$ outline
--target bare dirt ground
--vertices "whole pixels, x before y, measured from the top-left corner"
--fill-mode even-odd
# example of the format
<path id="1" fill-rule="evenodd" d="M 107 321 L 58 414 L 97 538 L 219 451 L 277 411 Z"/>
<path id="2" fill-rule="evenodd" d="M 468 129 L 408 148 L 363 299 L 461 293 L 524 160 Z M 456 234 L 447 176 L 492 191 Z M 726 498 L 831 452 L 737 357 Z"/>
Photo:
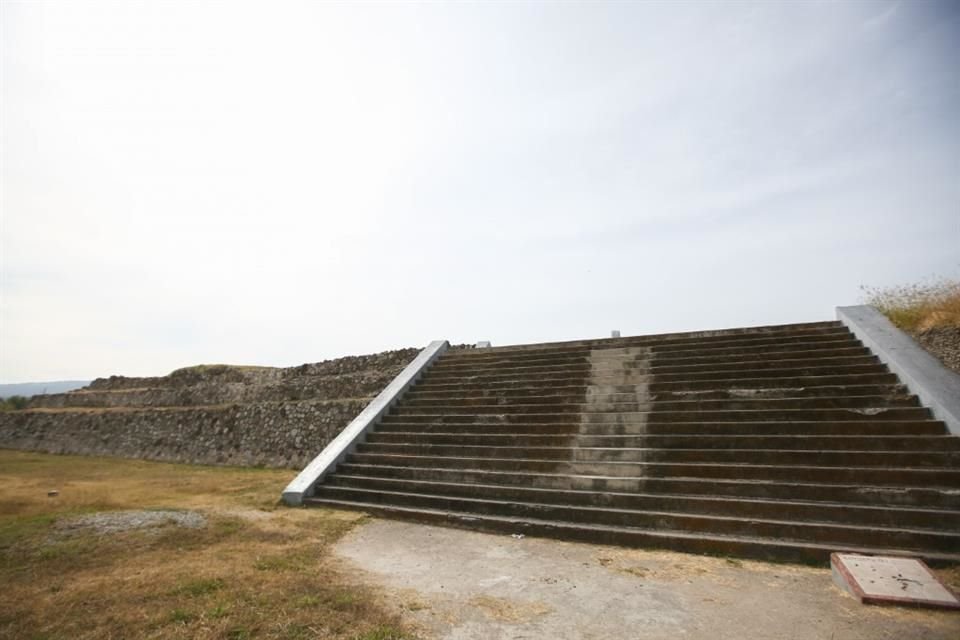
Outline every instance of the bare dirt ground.
<path id="1" fill-rule="evenodd" d="M 829 569 L 560 542 L 550 540 L 494 535 L 374 519 L 345 535 L 331 551 L 386 595 L 408 624 L 414 625 L 422 636 L 447 640 L 528 639 L 700 639 L 869 640 L 960 639 L 960 613 L 863 606 L 833 585 Z M 941 578 L 956 589 L 960 576 L 958 570 L 940 571 Z"/>

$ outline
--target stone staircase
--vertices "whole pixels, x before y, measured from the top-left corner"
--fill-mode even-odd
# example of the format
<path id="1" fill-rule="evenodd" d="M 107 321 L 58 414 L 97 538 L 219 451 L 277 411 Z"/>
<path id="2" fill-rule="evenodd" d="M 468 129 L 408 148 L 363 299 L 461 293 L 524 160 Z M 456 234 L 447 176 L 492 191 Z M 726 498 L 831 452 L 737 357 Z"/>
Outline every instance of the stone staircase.
<path id="1" fill-rule="evenodd" d="M 933 563 L 960 562 L 960 438 L 951 435 L 846 328 L 837 321 L 768 327 L 481 349 L 449 349 L 355 451 L 318 488 L 307 504 L 358 509 L 381 515 L 495 531 L 559 537 L 574 540 L 794 561 L 827 562 L 831 550 L 918 555 Z"/>

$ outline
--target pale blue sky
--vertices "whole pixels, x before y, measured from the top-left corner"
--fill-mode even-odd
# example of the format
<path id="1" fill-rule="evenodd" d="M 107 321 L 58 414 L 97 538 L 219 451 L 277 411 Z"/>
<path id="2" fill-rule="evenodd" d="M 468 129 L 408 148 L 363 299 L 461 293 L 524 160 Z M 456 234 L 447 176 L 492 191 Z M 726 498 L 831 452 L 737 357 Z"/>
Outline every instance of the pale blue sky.
<path id="1" fill-rule="evenodd" d="M 343 4 L 275 2 L 12 2 L 2 1 L 2 219 L 0 229 L 0 382 L 158 374 L 199 362 L 285 365 L 426 343 L 434 338 L 499 344 L 662 332 L 831 319 L 835 306 L 859 302 L 861 285 L 886 285 L 960 273 L 960 2 Z"/>

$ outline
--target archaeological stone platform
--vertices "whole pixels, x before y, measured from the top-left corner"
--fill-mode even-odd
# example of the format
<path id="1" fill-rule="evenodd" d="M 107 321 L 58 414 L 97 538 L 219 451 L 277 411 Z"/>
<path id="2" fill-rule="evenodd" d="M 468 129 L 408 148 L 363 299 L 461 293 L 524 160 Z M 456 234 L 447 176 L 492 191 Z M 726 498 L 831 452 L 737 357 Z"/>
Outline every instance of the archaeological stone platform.
<path id="1" fill-rule="evenodd" d="M 847 327 L 837 321 L 478 349 L 450 348 L 424 366 L 406 389 L 343 455 L 327 455 L 338 463 L 301 497 L 303 504 L 364 510 L 378 515 L 494 531 L 559 537 L 574 540 L 827 564 L 831 552 L 918 556 L 932 563 L 960 562 L 960 442 Z"/>

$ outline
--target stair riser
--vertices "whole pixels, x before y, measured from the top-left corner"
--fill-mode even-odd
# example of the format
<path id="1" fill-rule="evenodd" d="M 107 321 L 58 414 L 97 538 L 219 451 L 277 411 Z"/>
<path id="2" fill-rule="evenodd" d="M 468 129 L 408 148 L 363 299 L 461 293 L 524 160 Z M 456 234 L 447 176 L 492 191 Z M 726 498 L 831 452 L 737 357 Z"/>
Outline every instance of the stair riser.
<path id="1" fill-rule="evenodd" d="M 551 370 L 562 368 L 621 368 L 645 361 L 657 366 L 684 365 L 725 364 L 732 362 L 763 362 L 777 360 L 855 358 L 873 358 L 869 350 L 853 342 L 841 347 L 801 348 L 793 346 L 757 348 L 750 350 L 742 349 L 732 353 L 730 349 L 668 352 L 634 353 L 627 352 L 611 354 L 603 351 L 595 351 L 591 354 L 574 354 L 551 358 L 523 359 L 492 359 L 481 362 L 466 362 L 441 359 L 431 367 L 431 371 L 464 372 L 510 369 Z"/>
<path id="2" fill-rule="evenodd" d="M 614 358 L 630 358 L 640 354 L 648 354 L 655 357 L 676 358 L 705 355 L 714 356 L 748 356 L 772 352 L 778 353 L 829 352 L 866 348 L 851 332 L 843 335 L 810 338 L 801 342 L 784 342 L 780 344 L 740 345 L 725 346 L 721 344 L 699 343 L 692 343 L 669 346 L 663 345 L 582 349 L 565 352 L 514 353 L 490 354 L 484 355 L 478 350 L 468 357 L 457 351 L 448 351 L 437 364 L 466 366 L 484 363 L 513 363 L 550 362 L 556 360 L 573 360 L 595 356 Z"/>
<path id="3" fill-rule="evenodd" d="M 773 465 L 829 466 L 849 465 L 854 466 L 944 467 L 960 463 L 960 452 L 860 452 L 698 449 L 627 449 L 500 447 L 370 443 L 359 444 L 357 451 L 363 453 L 381 453 L 389 455 L 403 455 L 538 460 L 560 460 L 580 462 L 660 462 L 693 463 Z"/>
<path id="4" fill-rule="evenodd" d="M 470 515 L 444 512 L 420 512 L 395 509 L 388 506 L 372 504 L 353 505 L 310 498 L 308 505 L 338 509 L 359 509 L 370 515 L 440 526 L 445 526 L 483 532 L 518 534 L 593 544 L 669 550 L 689 553 L 750 558 L 761 560 L 825 565 L 829 563 L 829 551 L 824 549 L 787 546 L 765 541 L 748 542 L 744 541 L 703 538 L 672 537 L 641 531 L 604 531 L 568 524 L 556 525 L 552 524 L 509 520 L 503 521 L 479 519 Z M 925 558 L 928 564 L 932 564 L 929 558 Z"/>
<path id="5" fill-rule="evenodd" d="M 898 384 L 897 376 L 883 370 L 879 373 L 765 378 L 753 378 L 749 377 L 675 381 L 647 380 L 629 384 L 619 381 L 591 384 L 589 386 L 602 391 L 618 391 L 633 394 L 641 384 L 649 393 L 671 392 L 724 391 L 731 389 L 762 389 L 766 390 L 830 385 L 839 386 L 868 384 L 893 385 Z M 557 380 L 544 380 L 539 378 L 501 381 L 473 381 L 449 384 L 443 383 L 419 384 L 413 390 L 431 393 L 498 393 L 505 390 L 552 389 L 588 386 L 588 382 L 583 377 Z"/>
<path id="6" fill-rule="evenodd" d="M 645 476 L 661 478 L 711 478 L 725 480 L 766 480 L 778 482 L 787 482 L 903 486 L 925 486 L 960 487 L 960 471 L 937 468 L 925 469 L 909 468 L 859 467 L 853 468 L 842 466 L 709 464 L 691 463 L 686 464 L 668 463 L 596 463 L 577 462 L 564 467 L 555 465 L 554 469 L 562 468 L 564 473 L 607 476 Z M 502 470 L 517 470 L 521 468 L 511 461 L 480 468 Z M 549 469 L 550 463 L 544 463 L 544 468 Z"/>
<path id="7" fill-rule="evenodd" d="M 960 512 L 895 509 L 882 509 L 859 506 L 820 504 L 800 504 L 780 502 L 762 502 L 699 497 L 638 495 L 567 491 L 562 492 L 503 486 L 459 484 L 444 484 L 391 480 L 380 478 L 331 476 L 329 485 L 348 488 L 352 487 L 374 491 L 416 493 L 512 502 L 597 507 L 601 508 L 711 515 L 726 517 L 868 525 L 904 528 L 919 528 L 944 531 L 960 530 Z"/>
<path id="8" fill-rule="evenodd" d="M 442 512 L 420 512 L 398 509 L 374 504 L 362 505 L 311 500 L 315 506 L 327 506 L 338 509 L 359 509 L 372 515 L 492 533 L 522 533 L 526 535 L 580 542 L 652 549 L 664 549 L 681 552 L 729 557 L 733 556 L 767 561 L 792 562 L 828 566 L 831 552 L 862 553 L 867 549 L 857 547 L 825 546 L 782 543 L 770 540 L 675 536 L 665 533 L 637 530 L 599 530 L 589 527 L 572 524 L 478 518 L 465 514 Z M 955 556 L 919 551 L 902 553 L 908 556 L 922 558 L 930 567 L 950 566 L 956 563 Z"/>
<path id="9" fill-rule="evenodd" d="M 947 432 L 943 423 L 935 421 L 913 421 L 892 420 L 875 422 L 861 421 L 829 421 L 749 422 L 745 421 L 723 422 L 658 422 L 614 424 L 582 424 L 577 432 L 584 435 L 664 435 L 687 434 L 716 435 L 804 435 L 808 436 L 827 435 L 861 436 L 880 435 L 943 435 Z M 453 425 L 458 432 L 487 432 L 488 425 L 461 425 Z M 523 431 L 534 428 L 537 424 L 523 425 Z M 445 425 L 437 425 L 432 431 L 442 431 Z M 516 425 L 507 425 L 507 429 L 519 430 Z"/>
<path id="10" fill-rule="evenodd" d="M 732 359 L 743 357 L 747 358 L 768 353 L 784 354 L 799 353 L 846 355 L 870 352 L 852 333 L 845 337 L 831 337 L 792 342 L 782 342 L 778 344 L 755 344 L 726 346 L 720 345 L 700 346 L 653 347 L 644 351 L 657 360 L 667 360 L 694 357 L 726 357 Z M 596 350 L 592 352 L 614 356 L 616 355 L 604 350 Z"/>
<path id="11" fill-rule="evenodd" d="M 915 452 L 889 451 L 822 451 L 766 450 L 676 449 L 603 449 L 577 448 L 573 460 L 585 462 L 649 462 L 772 465 L 811 466 L 904 467 L 948 467 L 960 463 L 960 452 L 924 451 Z M 524 452 L 551 451 L 551 449 L 519 449 Z M 504 449 L 496 449 L 497 454 Z"/>
<path id="12" fill-rule="evenodd" d="M 506 355 L 553 354 L 562 354 L 587 350 L 613 350 L 641 347 L 664 349 L 677 348 L 705 348 L 709 346 L 728 346 L 732 347 L 770 345 L 789 343 L 851 339 L 852 334 L 844 327 L 826 327 L 797 330 L 746 331 L 737 333 L 701 332 L 693 334 L 666 336 L 644 336 L 565 343 L 549 343 L 537 345 L 508 346 L 482 349 L 458 349 L 449 351 L 444 357 L 457 359 L 496 358 Z"/>
<path id="13" fill-rule="evenodd" d="M 349 455 L 346 460 L 351 463 L 366 464 L 383 464 L 397 466 L 420 467 L 438 467 L 443 468 L 508 471 L 534 473 L 569 473 L 570 465 L 562 461 L 528 460 L 521 462 L 514 460 L 473 459 L 457 458 L 450 458 L 444 459 L 410 456 L 397 456 L 358 452 Z"/>
<path id="14" fill-rule="evenodd" d="M 719 410 L 685 411 L 655 410 L 648 413 L 590 413 L 582 414 L 582 420 L 589 424 L 628 424 L 639 419 L 651 422 L 692 422 L 696 421 L 713 422 L 746 421 L 823 421 L 827 420 L 846 421 L 863 421 L 874 422 L 886 420 L 922 420 L 930 418 L 929 410 L 921 407 L 888 407 L 875 410 L 868 408 L 838 409 L 806 409 L 736 410 L 725 411 Z M 539 414 L 528 414 L 533 417 Z"/>
<path id="15" fill-rule="evenodd" d="M 338 473 L 378 477 L 387 479 L 472 484 L 491 484 L 542 489 L 591 491 L 598 492 L 656 493 L 737 498 L 832 502 L 871 506 L 917 507 L 935 509 L 960 509 L 960 492 L 947 489 L 927 488 L 776 483 L 770 482 L 748 482 L 661 478 L 611 478 L 559 475 L 538 475 L 521 473 L 466 471 L 455 469 L 379 466 L 344 464 L 338 467 Z"/>
<path id="16" fill-rule="evenodd" d="M 942 551 L 955 551 L 960 541 L 960 535 L 937 532 L 892 530 L 876 528 L 866 532 L 861 529 L 841 527 L 823 523 L 743 521 L 681 514 L 610 511 L 555 505 L 491 502 L 453 497 L 431 496 L 412 494 L 388 494 L 376 492 L 357 492 L 344 487 L 322 486 L 316 497 L 379 504 L 391 504 L 413 508 L 443 510 L 516 518 L 532 518 L 577 523 L 673 530 L 724 535 L 757 536 L 824 544 L 828 543 L 857 545 L 864 544 L 902 548 L 918 548 Z"/>
<path id="17" fill-rule="evenodd" d="M 880 362 L 875 356 L 832 357 L 821 357 L 780 359 L 772 357 L 765 359 L 732 360 L 728 358 L 708 359 L 704 362 L 686 361 L 679 362 L 652 360 L 637 360 L 631 361 L 594 359 L 593 363 L 568 364 L 521 367 L 493 367 L 475 368 L 433 367 L 424 375 L 424 380 L 448 379 L 499 376 L 536 376 L 544 374 L 590 375 L 595 378 L 623 375 L 624 371 L 634 371 L 651 375 L 756 370 L 800 369 L 810 367 L 842 367 L 874 365 Z"/>
<path id="18" fill-rule="evenodd" d="M 701 354 L 736 357 L 740 355 L 750 355 L 767 351 L 784 352 L 825 351 L 836 349 L 863 348 L 862 342 L 849 331 L 808 337 L 803 339 L 781 340 L 774 338 L 765 338 L 748 342 L 740 341 L 729 341 L 725 344 L 721 341 L 703 344 L 689 343 L 684 344 L 647 346 L 640 348 L 656 357 L 682 357 Z M 591 352 L 614 356 L 619 349 L 625 355 L 637 349 L 627 347 L 610 349 L 595 349 Z"/>
<path id="19" fill-rule="evenodd" d="M 397 421 L 384 421 L 376 427 L 375 433 L 406 432 L 435 433 L 456 433 L 473 431 L 477 432 L 518 433 L 516 425 L 505 424 L 493 425 L 475 429 L 470 425 L 445 425 L 441 423 L 434 424 L 409 423 Z M 524 427 L 523 432 L 560 435 L 567 434 L 576 434 L 579 428 L 578 424 L 569 420 L 552 424 L 544 423 Z"/>
<path id="20" fill-rule="evenodd" d="M 748 449 L 853 451 L 960 451 L 960 438 L 936 437 L 854 437 L 818 436 L 814 437 L 796 436 L 710 436 L 706 435 L 674 436 L 576 436 L 569 434 L 554 435 L 432 434 L 401 432 L 374 432 L 366 438 L 369 443 L 435 445 L 547 447 L 652 448 Z"/>
<path id="21" fill-rule="evenodd" d="M 411 399 L 404 401 L 402 411 L 416 412 L 420 409 L 441 410 L 445 412 L 501 413 L 506 410 L 521 412 L 582 411 L 599 412 L 625 412 L 707 410 L 804 409 L 890 407 L 914 407 L 919 405 L 916 396 L 881 396 L 822 398 L 796 398 L 774 399 L 769 398 L 697 399 L 673 401 L 606 401 L 596 396 L 588 398 L 569 396 L 565 397 L 535 397 L 518 400 L 482 398 L 478 399 L 421 400 Z"/>
<path id="22" fill-rule="evenodd" d="M 729 411 L 660 411 L 629 413 L 581 413 L 571 408 L 551 413 L 543 412 L 522 413 L 518 412 L 466 412 L 462 413 L 433 409 L 405 409 L 401 406 L 383 418 L 384 425 L 393 422 L 436 424 L 519 424 L 545 422 L 575 421 L 579 417 L 581 423 L 611 425 L 653 422 L 779 422 L 833 420 L 838 421 L 859 421 L 876 422 L 888 420 L 920 420 L 929 419 L 930 415 L 927 409 L 919 407 L 895 408 L 884 408 L 874 412 L 867 409 L 821 409 Z"/>
<path id="23" fill-rule="evenodd" d="M 623 368 L 560 367 L 543 370 L 521 369 L 499 369 L 451 372 L 440 370 L 427 370 L 422 379 L 422 384 L 473 384 L 489 382 L 520 381 L 534 382 L 549 380 L 588 380 L 593 384 L 625 384 L 656 381 L 660 382 L 752 378 L 768 378 L 827 375 L 886 373 L 886 368 L 874 358 L 850 358 L 832 362 L 824 360 L 788 360 L 768 362 L 753 362 L 695 366 L 658 366 Z"/>
<path id="24" fill-rule="evenodd" d="M 870 468 L 787 466 L 759 466 L 728 464 L 598 463 L 574 463 L 561 461 L 476 458 L 445 458 L 355 453 L 348 457 L 349 462 L 361 464 L 381 464 L 397 466 L 443 468 L 458 470 L 483 470 L 534 473 L 546 473 L 616 477 L 683 478 L 710 478 L 730 480 L 763 480 L 786 482 L 899 486 L 930 486 L 960 488 L 960 470 L 930 469 Z"/>
<path id="25" fill-rule="evenodd" d="M 699 354 L 732 356 L 749 355 L 771 351 L 782 352 L 822 351 L 863 348 L 862 343 L 850 332 L 841 332 L 828 335 L 809 336 L 802 340 L 779 340 L 770 337 L 706 342 L 687 341 L 674 344 L 646 345 L 639 344 L 632 346 L 559 349 L 545 349 L 522 351 L 515 351 L 449 350 L 437 364 L 468 366 L 502 363 L 527 363 L 575 360 L 579 358 L 587 358 L 594 354 L 612 358 L 621 357 L 633 357 L 640 353 L 650 354 L 655 357 L 685 357 Z"/>
<path id="26" fill-rule="evenodd" d="M 570 419 L 548 422 L 523 424 L 522 428 L 510 423 L 473 424 L 417 423 L 385 419 L 377 428 L 377 433 L 402 432 L 473 434 L 507 434 L 528 433 L 535 434 L 611 436 L 634 435 L 675 435 L 679 434 L 696 435 L 803 435 L 807 436 L 828 435 L 858 436 L 891 435 L 920 436 L 927 435 L 942 436 L 947 432 L 943 423 L 935 421 L 885 421 L 873 423 L 863 421 L 785 422 L 677 422 L 673 423 L 581 424 Z"/>
<path id="27" fill-rule="evenodd" d="M 521 404 L 526 403 L 526 399 L 565 398 L 586 398 L 612 402 L 627 402 L 635 400 L 639 395 L 653 401 L 724 400 L 728 399 L 761 398 L 775 399 L 786 398 L 838 398 L 858 396 L 880 396 L 885 397 L 906 395 L 905 387 L 897 385 L 871 385 L 829 386 L 806 388 L 742 389 L 719 389 L 704 391 L 681 391 L 649 393 L 644 385 L 626 386 L 581 385 L 565 387 L 536 387 L 523 389 L 479 390 L 456 392 L 436 392 L 416 387 L 405 395 L 404 404 L 423 401 L 441 402 L 465 400 L 482 404 L 481 400 L 501 402 L 507 401 Z"/>

